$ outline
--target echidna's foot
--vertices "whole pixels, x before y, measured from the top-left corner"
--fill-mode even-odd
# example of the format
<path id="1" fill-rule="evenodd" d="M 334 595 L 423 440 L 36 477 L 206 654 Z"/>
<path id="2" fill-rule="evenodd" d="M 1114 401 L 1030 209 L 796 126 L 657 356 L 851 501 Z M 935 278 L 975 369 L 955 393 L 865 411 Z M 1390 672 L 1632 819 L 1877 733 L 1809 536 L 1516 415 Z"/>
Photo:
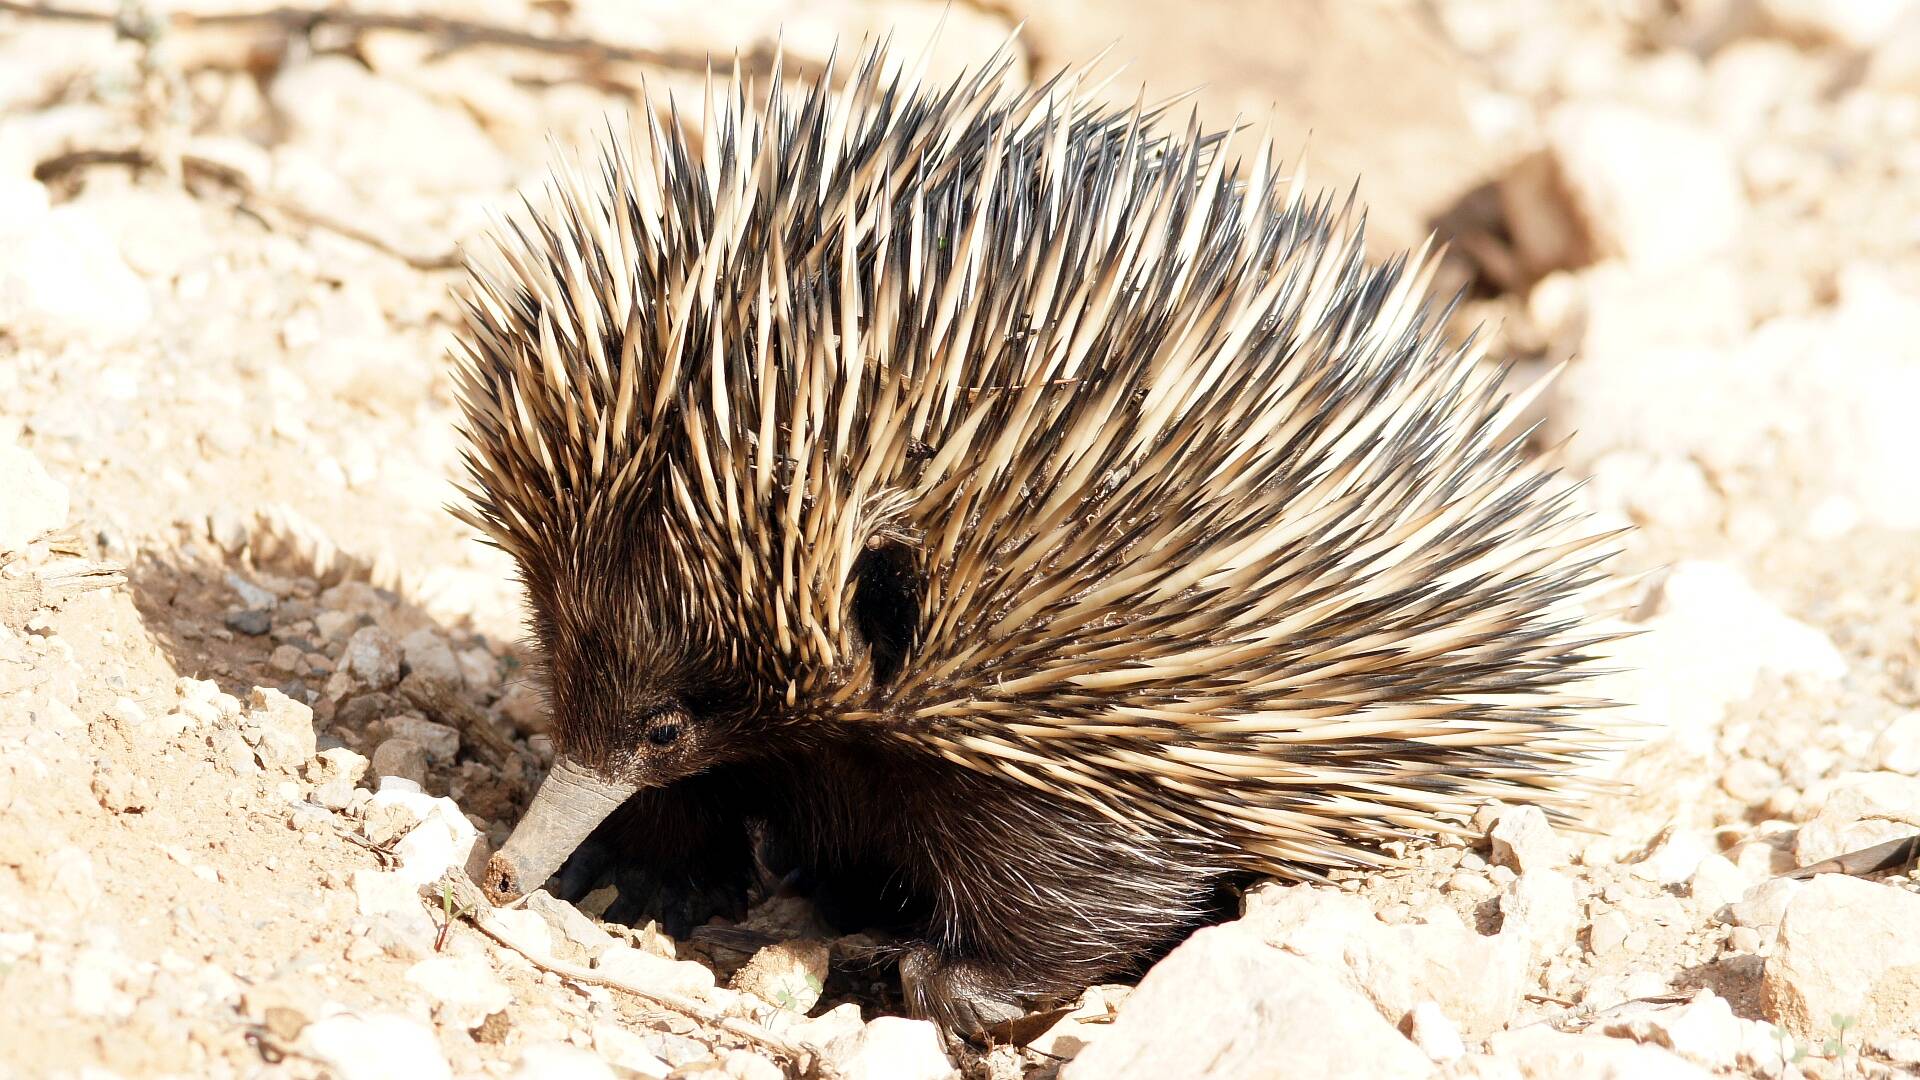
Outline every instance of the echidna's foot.
<path id="1" fill-rule="evenodd" d="M 625 866 L 616 870 L 611 879 L 619 897 L 604 911 L 606 921 L 638 926 L 650 919 L 657 920 L 662 931 L 675 939 L 687 939 L 693 930 L 717 916 L 736 920 L 744 917 L 750 897 L 750 883 L 743 879 L 692 876 L 684 874 L 658 874 L 641 867 Z"/>
<path id="2" fill-rule="evenodd" d="M 922 944 L 904 953 L 899 960 L 900 979 L 908 1010 L 913 1016 L 928 1019 L 964 1037 L 979 1039 L 992 1027 L 1022 1017 L 1026 1011 L 1022 995 L 1008 987 L 1007 980 L 982 961 L 945 959 L 933 948 Z"/>
<path id="3" fill-rule="evenodd" d="M 667 935 L 681 939 L 716 916 L 740 919 L 748 906 L 750 883 L 742 868 L 707 867 L 714 873 L 698 874 L 685 871 L 662 873 L 634 863 L 614 844 L 595 839 L 582 844 L 556 874 L 552 882 L 555 897 L 577 903 L 596 890 L 611 884 L 618 896 L 604 911 L 604 920 L 636 926 L 655 919 Z"/>

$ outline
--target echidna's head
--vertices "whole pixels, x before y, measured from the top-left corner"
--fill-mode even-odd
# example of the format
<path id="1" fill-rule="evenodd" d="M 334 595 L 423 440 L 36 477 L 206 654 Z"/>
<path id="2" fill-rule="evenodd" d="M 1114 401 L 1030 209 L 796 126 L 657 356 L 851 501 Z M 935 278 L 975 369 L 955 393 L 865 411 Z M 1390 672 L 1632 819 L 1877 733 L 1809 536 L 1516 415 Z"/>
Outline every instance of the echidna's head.
<path id="1" fill-rule="evenodd" d="M 908 472 L 921 457 L 904 428 L 880 436 L 853 428 L 859 399 L 871 400 L 881 369 L 850 379 L 824 377 L 839 360 L 823 350 L 853 344 L 818 313 L 851 301 L 834 274 L 796 283 L 809 260 L 781 250 L 782 238 L 809 233 L 821 244 L 838 228 L 785 229 L 779 214 L 797 214 L 814 197 L 802 189 L 758 192 L 755 214 L 736 232 L 724 227 L 771 177 L 757 168 L 726 168 L 687 188 L 687 146 L 656 127 L 641 148 L 668 179 L 628 159 L 633 143 L 612 141 L 593 180 L 563 166 L 545 207 L 504 228 L 471 265 L 455 376 L 465 421 L 468 505 L 454 511 L 517 561 L 527 593 L 552 708 L 554 742 L 563 762 L 629 790 L 666 785 L 744 756 L 776 753 L 822 736 L 820 720 L 845 710 L 851 695 L 897 671 L 919 615 L 898 475 L 859 477 L 853 443 Z M 761 147 L 759 154 L 796 154 L 794 147 Z"/>
<path id="2" fill-rule="evenodd" d="M 600 552 L 581 552 L 577 566 L 554 572 L 537 559 L 521 562 L 532 611 L 532 627 L 546 675 L 556 750 L 579 766 L 636 788 L 663 787 L 766 746 L 779 714 L 764 706 L 769 696 L 750 671 L 728 661 L 744 650 L 727 627 L 713 624 L 698 596 L 701 584 L 682 575 L 677 566 L 657 550 L 661 533 L 674 527 L 667 514 L 642 506 L 623 522 L 631 537 L 612 541 Z"/>

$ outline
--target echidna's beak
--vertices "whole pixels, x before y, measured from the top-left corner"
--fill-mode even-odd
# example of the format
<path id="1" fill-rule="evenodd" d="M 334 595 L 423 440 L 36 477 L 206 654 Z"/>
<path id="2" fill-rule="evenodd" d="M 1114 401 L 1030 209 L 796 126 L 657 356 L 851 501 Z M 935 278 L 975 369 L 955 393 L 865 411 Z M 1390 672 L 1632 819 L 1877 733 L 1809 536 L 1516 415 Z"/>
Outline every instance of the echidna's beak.
<path id="1" fill-rule="evenodd" d="M 604 779 L 566 759 L 559 759 L 539 788 L 529 808 L 499 852 L 492 856 L 481 884 L 489 899 L 498 905 L 540 887 L 587 837 L 637 790 L 637 785 Z"/>

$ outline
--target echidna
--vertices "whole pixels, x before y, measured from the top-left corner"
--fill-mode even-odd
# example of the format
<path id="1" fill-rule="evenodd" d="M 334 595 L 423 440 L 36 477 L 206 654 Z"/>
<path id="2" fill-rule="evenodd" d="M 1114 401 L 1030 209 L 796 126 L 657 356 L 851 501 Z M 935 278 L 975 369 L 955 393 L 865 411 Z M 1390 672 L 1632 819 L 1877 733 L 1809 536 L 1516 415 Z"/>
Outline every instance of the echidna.
<path id="1" fill-rule="evenodd" d="M 462 516 L 518 561 L 548 673 L 558 762 L 488 874 L 496 898 L 539 886 L 610 815 L 619 858 L 695 889 L 728 890 L 747 880 L 755 831 L 847 910 L 902 934 L 900 969 L 909 1010 L 968 1032 L 1142 963 L 1221 910 L 1222 889 L 1255 874 L 1299 879 L 1384 861 L 1383 843 L 1448 829 L 1485 800 L 1564 801 L 1597 730 L 1578 688 L 1594 637 L 1579 610 L 1608 553 L 1509 429 L 1518 410 L 1472 347 L 1446 343 L 1426 253 L 1370 264 L 1352 208 L 1285 181 L 1264 144 L 1241 172 L 1228 133 L 1156 134 L 1159 109 L 1102 107 L 1077 71 L 1025 91 L 1006 87 L 1004 51 L 971 77 L 929 90 L 872 51 L 842 88 L 709 87 L 698 139 L 647 111 L 643 137 L 613 137 L 593 167 L 559 167 L 549 207 L 522 215 L 468 289 L 460 369 L 473 504 Z"/>

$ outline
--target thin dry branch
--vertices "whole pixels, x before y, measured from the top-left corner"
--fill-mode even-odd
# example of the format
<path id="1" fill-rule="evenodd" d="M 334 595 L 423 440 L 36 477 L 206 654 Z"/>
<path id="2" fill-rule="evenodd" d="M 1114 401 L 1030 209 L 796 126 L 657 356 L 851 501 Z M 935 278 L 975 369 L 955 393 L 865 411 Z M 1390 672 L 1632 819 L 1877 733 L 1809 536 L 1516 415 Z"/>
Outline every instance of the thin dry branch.
<path id="1" fill-rule="evenodd" d="M 613 44 L 582 36 L 547 36 L 487 22 L 425 14 L 397 14 L 338 8 L 282 6 L 254 11 L 206 13 L 172 12 L 163 17 L 170 30 L 253 26 L 278 29 L 291 34 L 308 35 L 325 26 L 358 31 L 384 30 L 416 33 L 436 38 L 448 49 L 472 46 L 497 46 L 578 58 L 590 64 L 631 63 L 698 72 L 705 71 L 712 60 L 711 54 L 689 50 L 640 48 Z M 0 13 L 51 20 L 111 24 L 117 20 L 116 13 L 13 0 L 0 0 Z M 769 50 L 757 49 L 739 57 L 743 70 L 771 71 L 774 58 Z"/>
<path id="2" fill-rule="evenodd" d="M 514 762 L 525 760 L 516 745 L 500 733 L 477 707 L 450 687 L 428 678 L 419 672 L 412 672 L 402 682 L 398 690 L 406 700 L 431 716 L 448 723 L 462 732 L 468 746 L 490 766 L 508 776 L 516 775 Z"/>
<path id="3" fill-rule="evenodd" d="M 1892 871 L 1911 872 L 1920 862 L 1920 833 L 1846 853 L 1779 875 L 1778 878 L 1797 880 L 1809 879 L 1817 875 L 1832 873 L 1853 876 L 1865 876 Z"/>
<path id="4" fill-rule="evenodd" d="M 312 209 L 255 189 L 244 174 L 213 160 L 189 154 L 180 159 L 181 171 L 187 179 L 213 182 L 234 192 L 240 208 L 263 220 L 274 214 L 302 225 L 342 235 L 422 270 L 456 269 L 463 263 L 457 250 L 434 254 L 423 254 L 402 250 L 375 234 Z M 47 183 L 96 165 L 118 165 L 136 169 L 164 169 L 164 164 L 151 151 L 139 148 L 117 149 L 88 149 L 66 152 L 38 163 L 33 170 L 34 179 Z"/>
<path id="5" fill-rule="evenodd" d="M 431 896 L 446 895 L 459 916 L 467 918 L 490 938 L 521 955 L 537 967 L 573 981 L 615 989 L 736 1036 L 787 1059 L 801 1075 L 829 1080 L 833 1073 L 829 1064 L 813 1049 L 780 1036 L 762 1026 L 740 1018 L 725 1015 L 696 1000 L 675 993 L 648 988 L 602 972 L 557 959 L 544 950 L 522 942 L 491 915 L 493 908 L 476 884 L 457 871 L 451 871 L 422 891 Z"/>

